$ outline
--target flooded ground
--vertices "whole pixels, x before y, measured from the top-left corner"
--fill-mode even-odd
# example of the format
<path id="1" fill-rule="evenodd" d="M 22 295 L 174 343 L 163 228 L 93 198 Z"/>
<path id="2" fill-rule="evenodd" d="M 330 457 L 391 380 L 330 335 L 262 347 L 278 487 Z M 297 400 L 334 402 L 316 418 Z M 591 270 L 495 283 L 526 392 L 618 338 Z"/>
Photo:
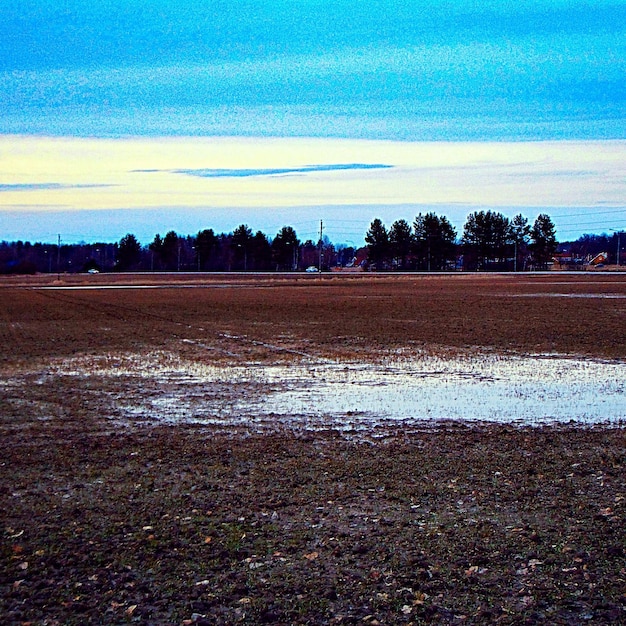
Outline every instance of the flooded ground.
<path id="1" fill-rule="evenodd" d="M 57 360 L 44 369 L 7 380 L 4 389 L 21 403 L 34 393 L 43 399 L 29 406 L 40 420 L 56 410 L 50 400 L 58 389 L 70 389 L 82 398 L 86 412 L 126 423 L 196 423 L 264 430 L 279 427 L 313 430 L 332 428 L 355 431 L 396 426 L 398 422 L 413 424 L 451 420 L 532 425 L 549 423 L 616 424 L 626 420 L 626 363 L 545 355 L 507 356 L 488 354 L 444 358 L 428 355 L 363 363 L 320 361 L 299 358 L 287 363 L 208 364 L 161 351 L 144 354 L 127 354 Z"/>
<path id="2" fill-rule="evenodd" d="M 612 422 L 626 417 L 626 398 L 624 394 L 625 364 L 586 362 L 557 358 L 522 358 L 482 357 L 478 359 L 446 359 L 427 358 L 417 362 L 397 363 L 385 366 L 354 364 L 342 367 L 327 365 L 277 373 L 289 382 L 287 388 L 271 395 L 262 404 L 263 410 L 279 414 L 289 413 L 306 416 L 328 416 L 340 422 L 359 421 L 363 423 L 382 421 L 464 420 L 531 424 L 536 423 L 574 421 L 589 423 Z"/>

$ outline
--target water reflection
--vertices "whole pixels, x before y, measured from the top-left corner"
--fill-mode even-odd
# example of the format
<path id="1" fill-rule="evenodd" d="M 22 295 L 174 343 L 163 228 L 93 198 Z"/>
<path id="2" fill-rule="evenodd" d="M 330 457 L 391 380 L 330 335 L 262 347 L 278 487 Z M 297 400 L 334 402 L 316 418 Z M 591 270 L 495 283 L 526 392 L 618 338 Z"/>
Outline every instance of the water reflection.
<path id="1" fill-rule="evenodd" d="M 536 355 L 523 357 L 488 354 L 443 358 L 423 355 L 380 363 L 355 363 L 315 362 L 303 358 L 288 364 L 214 364 L 182 358 L 174 353 L 156 353 L 74 358 L 51 367 L 38 383 L 55 385 L 56 377 L 72 377 L 71 384 L 78 394 L 83 386 L 91 394 L 98 390 L 100 402 L 107 404 L 109 417 L 131 421 L 218 424 L 228 427 L 246 425 L 259 429 L 282 426 L 316 429 L 320 428 L 369 429 L 395 423 L 418 423 L 447 420 L 534 424 L 575 421 L 586 424 L 619 423 L 626 420 L 626 363 Z"/>
<path id="2" fill-rule="evenodd" d="M 314 416 L 349 417 L 354 420 L 438 420 L 445 419 L 527 423 L 577 421 L 588 423 L 613 422 L 626 418 L 626 397 L 624 393 L 626 365 L 622 363 L 604 363 L 558 358 L 514 358 L 483 357 L 476 359 L 421 359 L 419 363 L 405 363 L 384 367 L 372 365 L 353 365 L 339 368 L 328 365 L 292 370 L 283 373 L 288 381 L 285 388 L 271 394 L 261 404 L 262 411 L 268 413 Z"/>

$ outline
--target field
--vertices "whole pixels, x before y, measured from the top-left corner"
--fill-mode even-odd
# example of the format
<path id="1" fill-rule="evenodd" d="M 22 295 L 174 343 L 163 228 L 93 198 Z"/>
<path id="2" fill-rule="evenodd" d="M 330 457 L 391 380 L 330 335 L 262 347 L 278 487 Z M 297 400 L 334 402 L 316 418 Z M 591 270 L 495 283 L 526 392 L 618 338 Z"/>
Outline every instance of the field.
<path id="1" fill-rule="evenodd" d="M 626 275 L 553 273 L 533 275 L 284 275 L 123 275 L 6 277 L 0 283 L 0 507 L 3 512 L 0 618 L 6 624 L 485 624 L 601 624 L 626 622 L 626 461 L 625 457 Z M 601 398 L 583 419 L 566 413 L 548 422 L 429 419 L 418 402 L 411 420 L 381 420 L 369 411 L 316 411 L 305 406 L 329 381 L 363 391 L 362 369 L 388 398 L 407 394 L 387 374 L 442 386 L 450 404 L 464 402 L 463 415 L 479 414 L 499 376 L 519 362 L 530 368 L 575 367 L 581 380 L 610 372 L 597 388 Z M 304 398 L 298 408 L 264 409 L 271 398 Z M 470 402 L 462 392 L 472 384 L 481 392 Z M 569 400 L 557 386 L 556 402 Z M 460 373 L 445 368 L 462 363 Z"/>

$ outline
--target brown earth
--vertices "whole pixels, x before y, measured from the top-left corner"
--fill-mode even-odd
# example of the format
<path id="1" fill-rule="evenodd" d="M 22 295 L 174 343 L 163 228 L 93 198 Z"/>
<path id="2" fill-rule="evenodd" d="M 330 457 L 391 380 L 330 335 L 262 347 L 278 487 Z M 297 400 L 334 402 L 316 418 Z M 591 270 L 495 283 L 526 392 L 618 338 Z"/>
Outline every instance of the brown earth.
<path id="1" fill-rule="evenodd" d="M 107 284 L 154 285 L 153 289 L 48 290 L 0 288 L 0 358 L 5 364 L 36 357 L 66 356 L 78 352 L 98 353 L 104 350 L 124 350 L 168 345 L 183 338 L 217 344 L 232 342 L 228 334 L 283 346 L 306 345 L 318 355 L 368 355 L 395 348 L 460 349 L 479 347 L 501 351 L 569 353 L 608 358 L 626 358 L 626 275 L 549 273 L 541 275 L 505 275 L 465 274 L 445 276 L 327 275 L 322 279 L 309 275 L 258 278 L 228 275 L 198 277 L 193 275 L 171 276 L 70 276 L 48 286 L 95 286 Z"/>
<path id="2" fill-rule="evenodd" d="M 485 624 L 598 624 L 626 622 L 625 433 L 623 427 L 467 425 L 451 422 L 428 427 L 397 428 L 379 439 L 356 437 L 356 433 L 282 428 L 260 435 L 244 426 L 230 431 L 207 426 L 140 426 L 112 421 L 98 387 L 49 376 L 51 364 L 70 358 L 169 351 L 203 363 L 283 362 L 301 358 L 380 359 L 401 351 L 404 359 L 417 352 L 554 352 L 591 358 L 623 360 L 626 356 L 626 276 L 551 274 L 542 275 L 366 276 L 235 277 L 231 276 L 73 276 L 51 286 L 133 284 L 133 289 L 63 290 L 30 289 L 51 278 L 6 279 L 0 288 L 0 507 L 3 516 L 0 580 L 0 622 L 8 624 L 261 624 Z"/>

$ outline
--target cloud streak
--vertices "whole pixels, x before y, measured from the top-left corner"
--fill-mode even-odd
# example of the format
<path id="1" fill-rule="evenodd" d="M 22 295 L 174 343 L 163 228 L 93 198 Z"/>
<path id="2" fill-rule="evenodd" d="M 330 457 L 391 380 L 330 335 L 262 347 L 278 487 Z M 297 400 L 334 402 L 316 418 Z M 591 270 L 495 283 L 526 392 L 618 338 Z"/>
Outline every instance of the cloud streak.
<path id="1" fill-rule="evenodd" d="M 91 189 L 111 187 L 117 185 L 107 184 L 72 184 L 50 183 L 0 183 L 0 192 L 22 192 L 43 191 Z"/>
<path id="2" fill-rule="evenodd" d="M 352 170 L 364 170 L 387 169 L 394 167 L 390 165 L 378 164 L 352 163 L 354 164 L 331 164 L 309 165 L 301 167 L 273 168 L 247 169 L 223 169 L 219 168 L 215 169 L 180 169 L 170 170 L 174 173 L 181 174 L 203 178 L 241 178 L 271 176 L 277 176 L 297 174 L 306 174 L 320 172 L 328 172 Z"/>

